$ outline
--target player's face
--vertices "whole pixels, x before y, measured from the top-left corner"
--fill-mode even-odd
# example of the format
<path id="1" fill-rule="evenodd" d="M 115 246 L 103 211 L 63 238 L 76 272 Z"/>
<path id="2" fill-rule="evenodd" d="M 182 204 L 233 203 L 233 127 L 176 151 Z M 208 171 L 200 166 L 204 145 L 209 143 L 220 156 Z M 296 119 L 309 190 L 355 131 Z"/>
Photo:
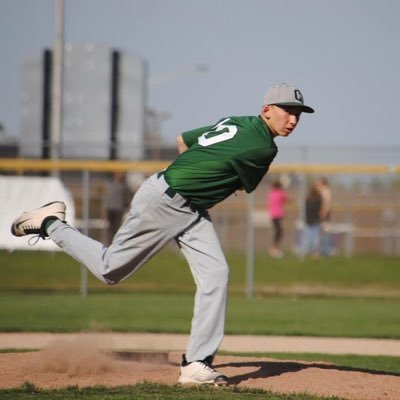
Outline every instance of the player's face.
<path id="1" fill-rule="evenodd" d="M 300 107 L 269 105 L 265 105 L 263 108 L 263 118 L 266 122 L 274 136 L 282 136 L 286 137 L 292 133 L 296 127 L 300 119 L 301 111 Z"/>

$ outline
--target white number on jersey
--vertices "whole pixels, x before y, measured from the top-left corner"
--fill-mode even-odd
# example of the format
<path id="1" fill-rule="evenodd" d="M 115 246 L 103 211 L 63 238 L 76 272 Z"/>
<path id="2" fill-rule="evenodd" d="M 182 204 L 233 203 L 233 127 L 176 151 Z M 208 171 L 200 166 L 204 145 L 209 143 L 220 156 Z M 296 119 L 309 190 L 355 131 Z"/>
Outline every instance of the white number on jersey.
<path id="1" fill-rule="evenodd" d="M 234 137 L 238 130 L 237 126 L 233 125 L 224 125 L 230 119 L 228 118 L 218 123 L 211 131 L 206 132 L 198 138 L 198 142 L 201 146 L 205 147 L 224 141 L 228 140 Z M 208 134 L 212 134 L 221 131 L 226 129 L 228 130 L 210 137 L 207 137 Z"/>

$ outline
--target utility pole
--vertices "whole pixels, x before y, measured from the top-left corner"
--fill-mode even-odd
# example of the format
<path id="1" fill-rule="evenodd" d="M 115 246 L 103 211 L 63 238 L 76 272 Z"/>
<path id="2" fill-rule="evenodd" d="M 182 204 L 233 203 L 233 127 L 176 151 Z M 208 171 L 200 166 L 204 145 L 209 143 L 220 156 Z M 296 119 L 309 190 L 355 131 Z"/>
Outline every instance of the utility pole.
<path id="1" fill-rule="evenodd" d="M 57 160 L 60 156 L 60 151 L 62 123 L 62 100 L 63 78 L 63 62 L 64 40 L 64 0 L 55 0 L 55 37 L 53 55 L 52 91 L 51 112 L 50 152 L 51 160 Z M 58 174 L 58 171 L 53 171 L 53 174 Z"/>

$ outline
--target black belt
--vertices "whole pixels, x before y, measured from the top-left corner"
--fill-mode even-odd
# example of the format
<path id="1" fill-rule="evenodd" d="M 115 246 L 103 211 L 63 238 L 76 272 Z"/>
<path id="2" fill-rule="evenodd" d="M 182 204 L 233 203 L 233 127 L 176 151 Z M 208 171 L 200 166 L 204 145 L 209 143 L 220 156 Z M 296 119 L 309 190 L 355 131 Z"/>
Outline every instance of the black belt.
<path id="1" fill-rule="evenodd" d="M 177 193 L 176 191 L 169 186 L 168 187 L 164 193 L 169 197 L 172 199 Z M 157 173 L 157 179 L 164 175 L 164 171 L 161 171 Z"/>
<path id="2" fill-rule="evenodd" d="M 177 192 L 169 186 L 167 182 L 166 182 L 168 186 L 164 193 L 173 200 L 174 196 L 179 192 Z M 182 196 L 186 201 L 185 202 L 183 206 L 187 206 L 191 208 L 194 211 L 202 211 L 196 207 L 192 205 L 190 200 L 185 198 Z M 164 175 L 164 171 L 161 171 L 157 173 L 157 179 L 158 179 Z"/>

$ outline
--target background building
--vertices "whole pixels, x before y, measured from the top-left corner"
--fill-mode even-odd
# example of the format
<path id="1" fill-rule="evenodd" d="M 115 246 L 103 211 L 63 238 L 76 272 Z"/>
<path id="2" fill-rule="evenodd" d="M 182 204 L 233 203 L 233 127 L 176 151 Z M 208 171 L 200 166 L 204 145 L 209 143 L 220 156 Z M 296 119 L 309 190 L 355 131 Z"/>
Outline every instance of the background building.
<path id="1" fill-rule="evenodd" d="M 15 136 L 16 135 L 11 135 L 7 133 L 4 127 L 0 121 L 0 158 L 6 157 L 11 158 L 17 157 L 16 156 L 18 152 L 18 142 Z"/>
<path id="2" fill-rule="evenodd" d="M 58 151 L 60 158 L 119 159 L 135 160 L 142 159 L 144 154 L 144 144 L 147 73 L 146 63 L 139 57 L 108 48 L 89 44 L 66 44 L 64 54 L 61 139 Z M 51 140 L 52 63 L 52 50 L 45 50 L 43 54 L 34 56 L 23 64 L 22 91 L 22 112 L 20 150 L 20 156 L 36 158 L 50 158 Z"/>

